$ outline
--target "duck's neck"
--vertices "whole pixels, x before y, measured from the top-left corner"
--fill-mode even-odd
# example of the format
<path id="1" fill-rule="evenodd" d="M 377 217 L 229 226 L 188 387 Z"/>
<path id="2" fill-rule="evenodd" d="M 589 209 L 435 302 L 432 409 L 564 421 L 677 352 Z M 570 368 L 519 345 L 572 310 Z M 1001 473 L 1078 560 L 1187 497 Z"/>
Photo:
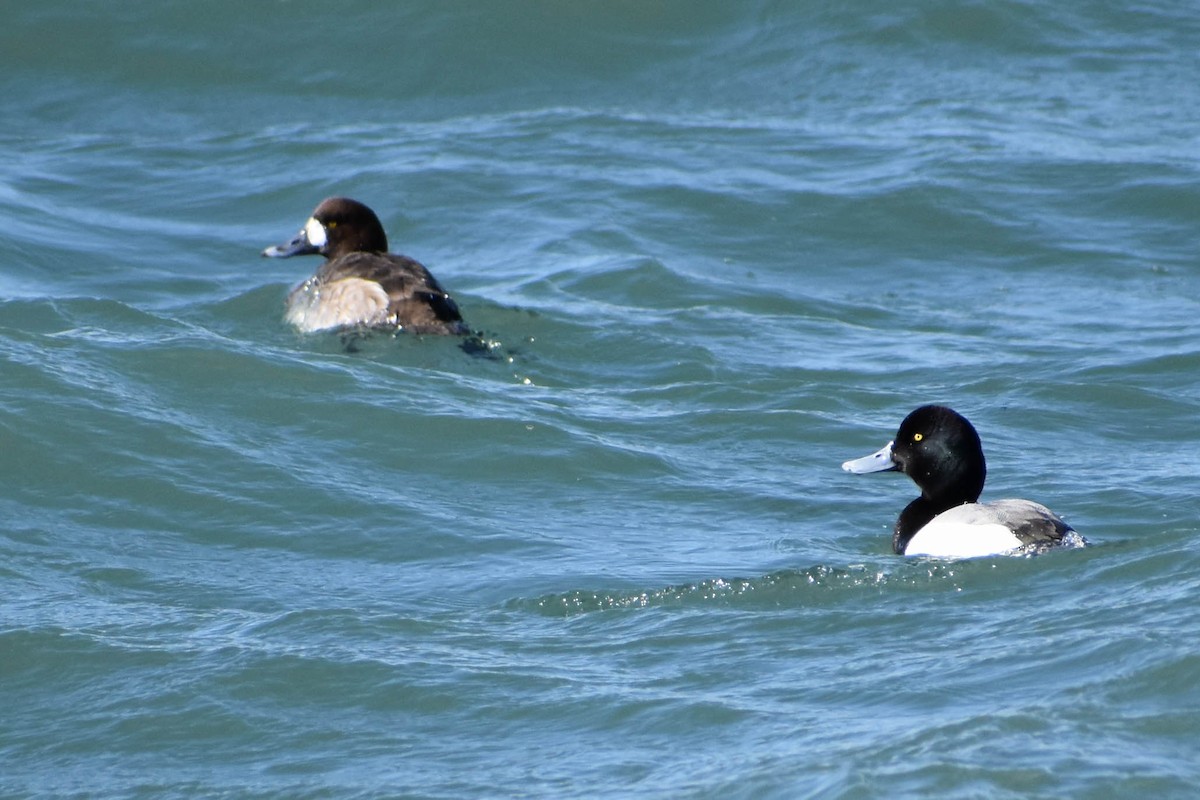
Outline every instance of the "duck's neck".
<path id="1" fill-rule="evenodd" d="M 893 536 L 893 549 L 896 554 L 903 555 L 908 544 L 914 535 L 940 512 L 934 510 L 934 505 L 924 498 L 919 497 L 907 505 L 900 515 L 895 525 Z"/>

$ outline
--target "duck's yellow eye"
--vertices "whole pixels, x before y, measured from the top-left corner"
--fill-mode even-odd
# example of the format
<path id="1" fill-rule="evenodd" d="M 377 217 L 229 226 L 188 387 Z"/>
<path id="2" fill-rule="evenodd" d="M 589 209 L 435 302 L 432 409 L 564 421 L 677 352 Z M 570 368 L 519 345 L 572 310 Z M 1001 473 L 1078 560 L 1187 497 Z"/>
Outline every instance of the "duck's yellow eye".
<path id="1" fill-rule="evenodd" d="M 329 221 L 331 222 L 326 223 L 326 227 L 331 229 L 337 227 L 338 222 L 334 221 Z"/>
<path id="2" fill-rule="evenodd" d="M 922 433 L 916 433 L 913 437 L 914 442 L 920 442 L 924 438 Z"/>

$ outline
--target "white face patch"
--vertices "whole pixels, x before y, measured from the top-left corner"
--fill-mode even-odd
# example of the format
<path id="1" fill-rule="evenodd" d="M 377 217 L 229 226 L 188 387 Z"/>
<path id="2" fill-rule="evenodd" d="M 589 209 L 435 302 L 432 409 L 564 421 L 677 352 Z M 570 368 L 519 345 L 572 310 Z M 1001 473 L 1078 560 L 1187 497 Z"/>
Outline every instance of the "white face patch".
<path id="1" fill-rule="evenodd" d="M 309 243 L 316 248 L 321 248 L 325 246 L 327 242 L 327 235 L 324 227 L 314 216 L 306 222 L 304 230 Z"/>

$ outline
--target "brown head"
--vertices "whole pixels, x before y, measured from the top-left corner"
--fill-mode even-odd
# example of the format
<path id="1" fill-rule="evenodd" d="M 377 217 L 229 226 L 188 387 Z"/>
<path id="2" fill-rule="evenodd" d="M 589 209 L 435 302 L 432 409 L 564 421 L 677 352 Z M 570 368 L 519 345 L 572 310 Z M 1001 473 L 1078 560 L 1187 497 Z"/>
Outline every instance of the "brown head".
<path id="1" fill-rule="evenodd" d="M 269 247 L 262 252 L 262 256 L 280 258 L 310 254 L 320 254 L 331 260 L 355 252 L 371 252 L 386 253 L 389 247 L 383 227 L 375 213 L 367 206 L 350 198 L 340 197 L 330 197 L 321 202 L 296 236 L 286 244 Z"/>

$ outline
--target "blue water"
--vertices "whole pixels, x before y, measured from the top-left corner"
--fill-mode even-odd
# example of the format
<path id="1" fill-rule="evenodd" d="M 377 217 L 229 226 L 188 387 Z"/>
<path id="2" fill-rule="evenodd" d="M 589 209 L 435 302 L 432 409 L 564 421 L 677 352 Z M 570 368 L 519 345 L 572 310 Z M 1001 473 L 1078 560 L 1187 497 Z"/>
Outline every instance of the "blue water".
<path id="1" fill-rule="evenodd" d="M 1199 527 L 1195 498 L 1200 462 L 1200 16 L 1190 4 L 870 3 L 570 2 L 81 4 L 52 1 L 7 8 L 0 40 L 0 792 L 2 797 L 919 797 L 1020 798 L 1193 797 L 1200 783 Z M 977 424 L 989 459 L 987 497 L 1026 496 L 1056 510 L 1092 542 L 1087 549 L 963 562 L 905 560 L 890 553 L 891 524 L 917 490 L 901 475 L 848 476 L 838 465 L 883 446 L 907 412 L 926 401 L 950 404 Z M 394 248 L 428 264 L 493 350 L 485 359 L 438 338 L 300 335 L 283 323 L 283 298 L 318 262 L 260 259 L 331 193 L 357 197 L 380 213 Z"/>

